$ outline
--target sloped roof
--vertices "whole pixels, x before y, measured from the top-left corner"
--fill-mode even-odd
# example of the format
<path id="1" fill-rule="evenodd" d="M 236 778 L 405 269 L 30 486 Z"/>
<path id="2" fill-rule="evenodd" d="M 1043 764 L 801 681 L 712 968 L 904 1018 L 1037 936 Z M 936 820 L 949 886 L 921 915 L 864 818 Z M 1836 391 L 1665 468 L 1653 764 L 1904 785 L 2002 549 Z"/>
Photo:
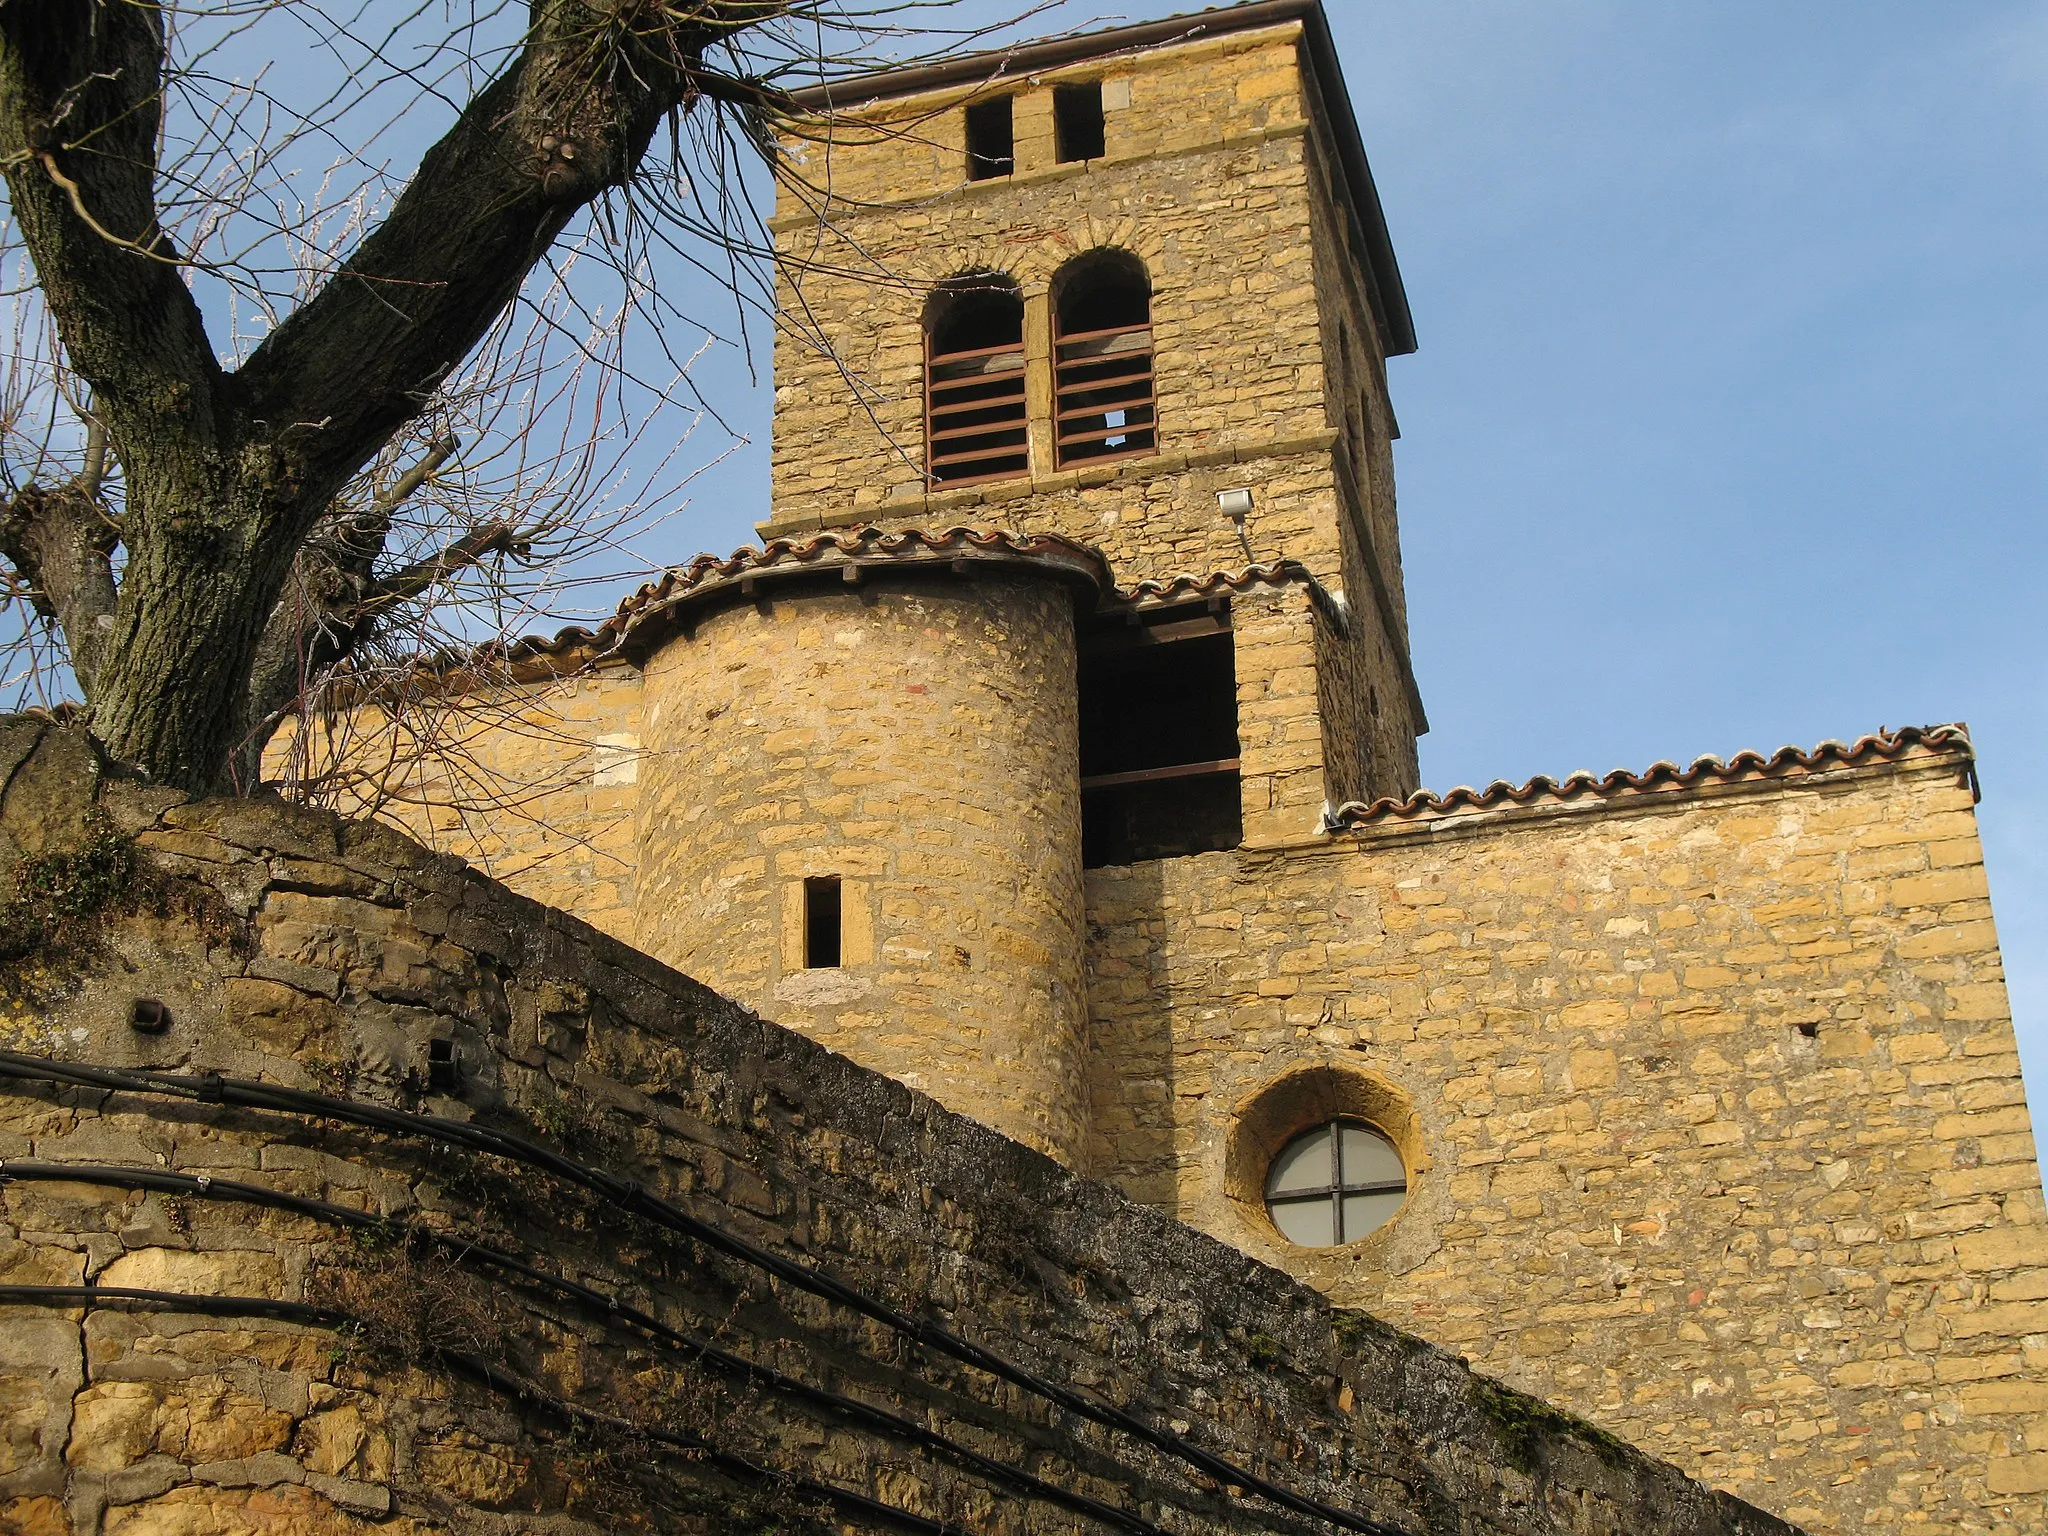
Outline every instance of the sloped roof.
<path id="1" fill-rule="evenodd" d="M 1295 582 L 1313 584 L 1313 574 L 1299 561 L 1284 559 L 1277 561 L 1251 564 L 1236 570 L 1220 570 L 1204 574 L 1184 573 L 1162 578 L 1147 578 L 1127 586 L 1116 587 L 1110 595 L 1111 604 L 1127 603 L 1139 606 L 1159 605 Z"/>
<path id="2" fill-rule="evenodd" d="M 1108 561 L 1099 550 L 1055 534 L 1021 534 L 1009 530 L 961 525 L 934 532 L 914 528 L 885 530 L 872 525 L 827 530 L 803 539 L 779 538 L 720 557 L 705 554 L 671 569 L 627 598 L 610 624 L 618 626 L 618 647 L 642 656 L 659 644 L 688 611 L 729 595 L 751 597 L 759 585 L 835 571 L 848 586 L 858 585 L 870 573 L 939 566 L 960 575 L 1007 570 L 1065 579 L 1098 598 L 1113 587 Z"/>
<path id="3" fill-rule="evenodd" d="M 615 657 L 639 659 L 658 647 L 693 610 L 735 597 L 751 597 L 763 585 L 835 572 L 849 587 L 881 572 L 938 567 L 958 576 L 1011 569 L 1068 581 L 1098 607 L 1151 606 L 1292 583 L 1315 586 L 1313 574 L 1298 561 L 1285 560 L 1205 573 L 1183 573 L 1118 587 L 1106 557 L 1096 548 L 1056 534 L 960 525 L 936 531 L 865 524 L 742 547 L 728 556 L 699 555 L 628 594 L 614 614 L 594 629 L 573 625 L 550 636 L 529 636 L 473 658 L 522 672 L 560 676 Z"/>
<path id="4" fill-rule="evenodd" d="M 1726 760 L 1712 755 L 1697 758 L 1687 767 L 1663 760 L 1639 772 L 1619 769 L 1600 776 L 1581 770 L 1561 780 L 1540 774 L 1519 785 L 1499 779 L 1481 790 L 1462 785 L 1442 795 L 1423 789 L 1404 799 L 1382 798 L 1371 803 L 1349 802 L 1330 812 L 1326 823 L 1332 831 L 1403 822 L 1425 822 L 1453 814 L 1664 790 L 1685 790 L 1707 783 L 1795 777 L 1876 760 L 1896 760 L 1915 748 L 1955 754 L 1967 771 L 1975 756 L 1965 724 L 1955 723 L 1875 732 L 1847 744 L 1829 739 L 1808 750 L 1787 745 L 1770 754 L 1746 750 Z"/>

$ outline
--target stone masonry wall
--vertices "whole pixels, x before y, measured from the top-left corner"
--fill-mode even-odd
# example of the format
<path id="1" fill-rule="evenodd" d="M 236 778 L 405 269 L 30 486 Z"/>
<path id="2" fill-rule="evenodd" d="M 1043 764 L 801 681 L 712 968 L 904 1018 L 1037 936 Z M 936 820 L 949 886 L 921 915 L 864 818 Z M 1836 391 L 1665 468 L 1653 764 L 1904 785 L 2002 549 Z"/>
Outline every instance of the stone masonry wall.
<path id="1" fill-rule="evenodd" d="M 808 146 L 801 174 L 832 189 L 822 222 L 804 195 L 785 189 L 774 225 L 785 264 L 781 309 L 810 317 L 837 357 L 786 331 L 777 341 L 773 503 L 778 524 L 815 516 L 833 524 L 877 515 L 891 494 L 917 494 L 922 484 L 922 311 L 932 287 L 948 276 L 979 269 L 1010 273 L 1025 292 L 1027 341 L 1043 356 L 1048 283 L 1070 257 L 1105 245 L 1135 252 L 1150 271 L 1162 448 L 1234 450 L 1312 436 L 1325 427 L 1303 159 L 1306 122 L 1295 56 L 1294 25 L 1120 59 L 1109 70 L 1129 84 L 1129 105 L 1105 110 L 1107 155 L 1091 162 L 1053 164 L 1049 129 L 1053 81 L 1104 74 L 1105 66 L 1054 72 L 1017 90 L 1018 174 L 967 183 L 959 91 L 885 105 L 877 116 L 914 123 L 908 145 L 900 132 L 869 133 L 855 122 L 830 126 L 831 143 Z M 857 401 L 838 365 L 852 369 L 876 395 Z M 1049 439 L 1034 445 L 1034 469 L 1052 471 Z M 1028 131 L 1037 112 L 1046 118 L 1043 137 Z M 1213 505 L 1185 510 L 1206 523 Z"/>
<path id="2" fill-rule="evenodd" d="M 1255 841 L 1303 834 L 1319 825 L 1325 804 L 1340 804 L 1343 787 L 1326 782 L 1325 753 L 1328 732 L 1319 691 L 1318 653 L 1326 633 L 1307 588 L 1299 584 L 1242 593 L 1232 601 L 1233 659 L 1236 671 L 1241 797 L 1245 839 Z"/>
<path id="3" fill-rule="evenodd" d="M 1143 1199 L 1297 1275 L 1343 1305 L 1363 1307 L 1815 1531 L 2033 1532 L 2048 1524 L 2048 1230 L 1962 754 L 1916 749 L 1902 759 L 1791 777 L 1377 821 L 1327 839 L 1089 872 L 1097 1171 Z M 1262 1212 L 1263 1150 L 1328 1112 L 1364 1113 L 1392 1133 L 1411 1166 L 1404 1212 L 1364 1242 L 1322 1251 L 1284 1245 Z"/>
<path id="4" fill-rule="evenodd" d="M 0 1130 L 0 1529 L 23 1536 L 408 1536 L 460 1532 L 972 1530 L 976 1532 L 1327 1530 L 1167 1458 L 1177 1435 L 1301 1495 L 1339 1502 L 1419 1536 L 1774 1536 L 1788 1529 L 1381 1326 L 1340 1316 L 1310 1290 L 726 1001 L 653 961 L 386 830 L 268 802 L 202 801 L 106 778 L 77 734 L 18 719 L 0 725 L 0 846 L 40 905 L 8 904 Z M 37 1080 L 69 1064 L 168 1072 L 67 1087 Z M 1087 1403 L 1121 1405 L 1151 1440 L 1090 1421 Z M 254 1316 L 255 1305 L 325 1307 L 320 1315 Z M 989 1353 L 966 1365 L 946 1341 L 961 1335 Z M 1036 1382 L 1079 1393 L 1055 1411 Z"/>
<path id="5" fill-rule="evenodd" d="M 1327 381 L 1326 410 L 1336 440 L 1331 447 L 1340 539 L 1334 587 L 1346 596 L 1349 620 L 1342 634 L 1322 636 L 1321 661 L 1332 755 L 1333 802 L 1405 796 L 1420 784 L 1415 740 L 1426 728 L 1426 718 L 1406 660 L 1408 626 L 1392 457 L 1396 428 L 1387 391 L 1386 366 L 1358 278 L 1364 261 L 1330 184 L 1329 156 L 1319 151 L 1310 161 L 1312 232 Z"/>
<path id="6" fill-rule="evenodd" d="M 568 677 L 456 693 L 407 713 L 399 723 L 368 706 L 315 726 L 305 749 L 289 724 L 266 754 L 267 776 L 275 783 L 292 767 L 306 776 L 332 775 L 335 781 L 321 799 L 354 816 L 376 815 L 430 847 L 464 859 L 536 901 L 568 910 L 601 930 L 626 940 L 633 935 L 637 861 L 633 817 L 643 764 L 640 732 L 642 677 L 637 667 L 614 665 Z"/>
<path id="7" fill-rule="evenodd" d="M 1102 547 L 1124 582 L 1293 557 L 1351 602 L 1351 622 L 1324 638 L 1335 670 L 1356 681 L 1361 707 L 1322 710 L 1330 777 L 1342 795 L 1406 794 L 1417 785 L 1413 739 L 1424 726 L 1407 669 L 1405 612 L 1392 495 L 1384 368 L 1352 241 L 1332 200 L 1322 139 L 1298 57 L 1298 23 L 1078 65 L 1016 83 L 1017 173 L 966 182 L 961 91 L 939 92 L 864 109 L 824 128 L 828 143 L 805 145 L 801 176 L 831 197 L 786 187 L 775 224 L 783 258 L 781 305 L 831 341 L 831 356 L 794 330 L 778 338 L 773 510 L 763 532 L 787 533 L 866 520 L 933 526 L 964 520 L 1061 533 Z M 923 306 L 939 280 L 972 269 L 1008 273 L 1024 293 L 1027 382 L 1034 423 L 1029 477 L 928 493 L 922 477 Z M 1049 286 L 1066 260 L 1100 246 L 1136 253 L 1151 274 L 1160 453 L 1137 460 L 1057 470 L 1050 441 Z M 1053 161 L 1050 104 L 1054 83 L 1090 77 L 1104 80 L 1106 156 L 1064 166 Z M 1215 508 L 1218 490 L 1249 488 L 1256 504 L 1244 538 Z M 841 367 L 862 379 L 858 399 Z"/>
<path id="8" fill-rule="evenodd" d="M 1398 433 L 1387 380 L 1387 362 L 1361 277 L 1367 263 L 1335 182 L 1321 105 L 1310 114 L 1319 131 L 1311 135 L 1308 180 L 1310 224 L 1325 370 L 1327 423 L 1338 435 L 1339 473 L 1356 499 L 1357 515 L 1352 522 L 1360 544 L 1380 569 L 1390 611 L 1388 623 L 1393 632 L 1406 634 L 1407 623 L 1392 452 Z"/>
<path id="9" fill-rule="evenodd" d="M 872 576 L 860 589 L 780 590 L 772 602 L 724 607 L 650 658 L 647 680 L 647 762 L 638 814 L 642 855 L 639 946 L 861 1062 L 1072 1164 L 1085 1152 L 1087 1088 L 1074 593 L 1059 578 L 957 580 L 943 573 L 910 582 Z M 803 881 L 839 876 L 844 940 L 840 966 L 805 967 Z"/>

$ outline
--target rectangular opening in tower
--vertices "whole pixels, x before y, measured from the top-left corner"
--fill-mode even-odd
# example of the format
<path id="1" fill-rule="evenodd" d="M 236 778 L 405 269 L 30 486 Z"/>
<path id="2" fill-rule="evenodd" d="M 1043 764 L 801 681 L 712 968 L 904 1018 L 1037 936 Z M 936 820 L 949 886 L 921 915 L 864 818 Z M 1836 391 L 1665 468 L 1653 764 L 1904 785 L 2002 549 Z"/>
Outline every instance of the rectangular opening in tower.
<path id="1" fill-rule="evenodd" d="M 1079 660 L 1081 775 L 1084 865 L 1117 865 L 1236 847 L 1242 840 L 1234 644 L 1227 604 L 1217 601 L 1129 611 L 1083 632 Z"/>
<path id="2" fill-rule="evenodd" d="M 1014 172 L 1014 138 L 1012 97 L 1005 95 L 970 104 L 965 113 L 969 180 L 980 180 L 1008 176 Z"/>
<path id="3" fill-rule="evenodd" d="M 804 947 L 806 968 L 838 968 L 842 962 L 842 884 L 839 876 L 812 876 L 804 880 Z"/>
<path id="4" fill-rule="evenodd" d="M 1054 87 L 1056 159 L 1063 163 L 1089 160 L 1102 157 L 1106 153 L 1102 85 L 1100 80 Z"/>
<path id="5" fill-rule="evenodd" d="M 1013 293 L 974 292 L 944 310 L 941 324 L 928 329 L 926 337 L 926 427 L 929 476 L 935 484 L 957 484 L 1027 474 L 1029 463 L 1025 357 L 1022 335 L 1022 304 Z"/>

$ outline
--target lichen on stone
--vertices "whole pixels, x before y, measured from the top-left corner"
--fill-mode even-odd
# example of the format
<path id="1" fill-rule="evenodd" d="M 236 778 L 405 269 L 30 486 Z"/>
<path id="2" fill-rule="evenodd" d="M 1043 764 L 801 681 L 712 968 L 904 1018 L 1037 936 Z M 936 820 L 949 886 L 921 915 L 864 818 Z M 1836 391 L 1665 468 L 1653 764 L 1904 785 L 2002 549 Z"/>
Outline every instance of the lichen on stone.
<path id="1" fill-rule="evenodd" d="M 1526 1470 L 1533 1470 L 1546 1448 L 1562 1440 L 1576 1440 L 1586 1445 L 1605 1461 L 1621 1463 L 1636 1455 L 1624 1441 L 1590 1423 L 1530 1395 L 1509 1389 L 1474 1373 L 1474 1400 L 1502 1432 L 1509 1458 Z"/>
<path id="2" fill-rule="evenodd" d="M 56 946 L 70 950 L 81 945 L 93 920 L 132 889 L 136 856 L 132 840 L 120 833 L 102 811 L 95 809 L 88 817 L 85 840 L 76 849 L 55 851 L 20 861 L 12 872 L 12 889 L 0 905 L 0 964 L 10 965 Z"/>

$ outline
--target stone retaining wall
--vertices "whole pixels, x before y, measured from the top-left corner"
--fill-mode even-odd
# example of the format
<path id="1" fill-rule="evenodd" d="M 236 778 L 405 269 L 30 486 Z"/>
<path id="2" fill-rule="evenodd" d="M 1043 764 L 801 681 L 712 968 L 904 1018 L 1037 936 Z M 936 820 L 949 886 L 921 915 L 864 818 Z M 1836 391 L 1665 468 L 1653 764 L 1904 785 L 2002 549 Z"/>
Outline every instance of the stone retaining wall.
<path id="1" fill-rule="evenodd" d="M 0 1286 L 120 1286 L 173 1299 L 50 1298 L 10 1289 L 0 1310 L 0 1529 L 28 1534 L 812 1529 L 1307 1531 L 1330 1527 L 1209 1477 L 1160 1450 L 1177 1436 L 1278 1486 L 1416 1532 L 1758 1536 L 1790 1529 L 1359 1316 L 1345 1316 L 1288 1278 L 722 1000 L 672 971 L 390 832 L 264 802 L 202 801 L 101 778 L 82 738 L 36 721 L 0 725 L 0 829 L 38 901 L 0 912 L 12 992 L 0 1044 L 19 1055 L 0 1085 Z M 196 1097 L 24 1083 L 34 1060 L 167 1070 Z M 435 1143 L 423 1122 L 353 1123 L 378 1114 L 438 1114 L 443 1139 L 514 1133 L 558 1160 L 546 1174 L 514 1158 Z M 249 1106 L 207 1073 L 340 1096 L 319 1115 Z M 246 1315 L 251 1297 L 352 1314 L 356 1325 Z M 957 1335 L 1017 1366 L 1006 1383 L 942 1347 Z M 1150 1439 L 1090 1422 L 1088 1403 L 1129 1411 Z M 1077 1395 L 1062 1409 L 1028 1388 L 1036 1379 Z M 365 1232 L 312 1200 L 387 1221 Z M 852 1289 L 833 1302 L 816 1294 L 825 1273 Z M 578 1165 L 636 1182 L 576 1181 Z M 479 1262 L 479 1243 L 526 1263 Z"/>

